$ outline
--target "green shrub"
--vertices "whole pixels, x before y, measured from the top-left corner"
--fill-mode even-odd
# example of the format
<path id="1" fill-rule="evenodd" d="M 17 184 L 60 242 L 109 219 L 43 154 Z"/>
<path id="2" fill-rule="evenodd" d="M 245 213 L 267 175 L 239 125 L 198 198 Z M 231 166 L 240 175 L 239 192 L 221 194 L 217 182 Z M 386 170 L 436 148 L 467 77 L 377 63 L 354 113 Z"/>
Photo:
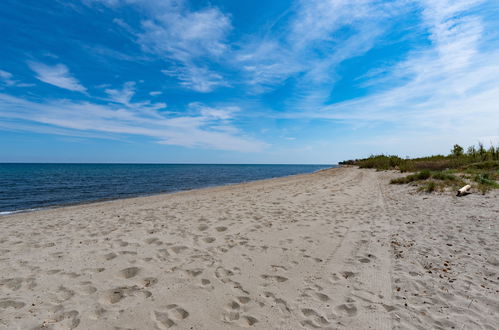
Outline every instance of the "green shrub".
<path id="1" fill-rule="evenodd" d="M 483 143 L 478 143 L 477 147 L 473 146 L 469 147 L 465 153 L 462 147 L 458 145 L 454 145 L 450 155 L 436 155 L 411 159 L 403 159 L 397 156 L 377 155 L 372 155 L 368 158 L 345 161 L 341 164 L 356 165 L 362 168 L 372 168 L 378 170 L 400 170 L 400 172 L 416 172 L 407 176 L 391 180 L 390 183 L 395 184 L 406 184 L 414 182 L 418 183 L 423 191 L 431 192 L 436 190 L 442 191 L 448 188 L 454 189 L 467 183 L 463 179 L 471 180 L 476 182 L 479 190 L 485 192 L 491 189 L 499 189 L 499 147 L 490 146 L 487 150 Z M 460 177 L 454 175 L 459 173 Z M 427 182 L 430 178 L 432 182 Z"/>
<path id="2" fill-rule="evenodd" d="M 416 175 L 417 180 L 425 180 L 431 177 L 431 172 L 427 170 L 424 170 L 420 172 Z"/>
<path id="3" fill-rule="evenodd" d="M 455 175 L 442 172 L 437 172 L 432 174 L 432 178 L 437 180 L 448 181 L 456 181 L 457 179 L 457 177 Z"/>
<path id="4" fill-rule="evenodd" d="M 492 188 L 499 188 L 499 184 L 494 180 L 491 179 L 489 174 L 487 173 L 480 173 L 482 174 L 478 174 L 474 177 L 474 181 L 478 183 L 480 185 L 484 185 L 489 186 Z"/>
<path id="5" fill-rule="evenodd" d="M 403 159 L 394 155 L 389 156 L 385 155 L 371 155 L 370 157 L 363 159 L 350 160 L 339 163 L 341 164 L 356 165 L 362 168 L 373 168 L 379 170 L 397 169 L 403 172 L 412 172 L 424 170 L 439 171 L 449 169 L 456 169 L 472 165 L 476 168 L 483 166 L 486 168 L 499 170 L 499 146 L 495 147 L 491 145 L 487 150 L 482 143 L 478 143 L 478 147 L 472 146 L 468 148 L 466 154 L 460 145 L 455 145 L 449 156 L 439 155 L 409 159 Z"/>
<path id="6" fill-rule="evenodd" d="M 463 168 L 467 169 L 478 169 L 495 170 L 499 171 L 499 161 L 484 161 L 486 162 L 473 163 L 468 165 Z"/>
<path id="7" fill-rule="evenodd" d="M 435 182 L 431 181 L 433 182 L 431 182 L 426 185 L 425 192 L 430 193 L 434 192 L 436 188 L 436 186 Z"/>
<path id="8" fill-rule="evenodd" d="M 390 183 L 395 184 L 406 184 L 412 182 L 421 180 L 425 180 L 431 177 L 431 172 L 425 170 L 423 171 L 409 175 L 405 177 L 394 179 L 391 180 Z"/>

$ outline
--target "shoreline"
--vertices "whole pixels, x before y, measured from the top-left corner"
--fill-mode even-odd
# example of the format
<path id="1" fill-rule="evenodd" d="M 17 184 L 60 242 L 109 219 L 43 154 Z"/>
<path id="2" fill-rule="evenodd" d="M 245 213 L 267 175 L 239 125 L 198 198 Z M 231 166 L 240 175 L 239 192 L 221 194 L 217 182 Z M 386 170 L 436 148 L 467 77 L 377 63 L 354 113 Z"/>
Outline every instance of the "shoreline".
<path id="1" fill-rule="evenodd" d="M 66 203 L 34 208 L 0 212 L 0 218 L 11 215 L 21 213 L 25 213 L 69 207 L 85 205 L 89 204 L 110 202 L 118 200 L 124 200 L 138 198 L 151 197 L 161 195 L 168 195 L 186 192 L 189 192 L 202 189 L 207 189 L 219 187 L 224 187 L 269 180 L 291 177 L 299 175 L 304 175 L 316 173 L 321 171 L 325 171 L 342 167 L 339 165 L 331 165 L 332 167 L 320 169 L 313 172 L 296 174 L 289 175 L 270 178 L 245 181 L 236 183 L 218 184 L 195 188 L 182 190 L 176 190 L 169 192 L 163 192 L 143 194 L 123 197 L 112 197 L 86 201 L 70 203 Z M 200 164 L 203 165 L 213 165 L 211 164 Z M 163 165 L 162 163 L 157 165 Z M 177 165 L 183 165 L 182 163 Z M 239 165 L 238 163 L 233 165 Z"/>
<path id="2" fill-rule="evenodd" d="M 415 188 L 389 184 L 390 179 L 401 174 L 341 167 L 312 173 L 145 197 L 138 197 L 9 215 L 0 220 L 0 246 L 2 265 L 0 272 L 0 328 L 143 329 L 282 329 L 319 328 L 330 329 L 457 328 L 492 328 L 499 323 L 499 282 L 496 278 L 499 271 L 499 239 L 497 194 L 483 196 L 475 194 L 460 198 L 447 194 L 431 195 L 415 193 Z"/>

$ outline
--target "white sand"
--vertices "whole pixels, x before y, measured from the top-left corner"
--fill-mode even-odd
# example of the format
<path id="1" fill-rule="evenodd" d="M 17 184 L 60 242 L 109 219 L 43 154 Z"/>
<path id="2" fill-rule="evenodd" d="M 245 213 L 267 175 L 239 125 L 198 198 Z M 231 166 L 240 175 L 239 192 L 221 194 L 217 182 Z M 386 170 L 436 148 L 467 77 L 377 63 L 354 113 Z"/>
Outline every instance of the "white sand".
<path id="1" fill-rule="evenodd" d="M 342 168 L 312 174 L 188 192 L 83 205 L 0 217 L 0 329 L 232 329 L 242 327 L 258 329 L 291 329 L 314 328 L 337 329 L 499 329 L 499 200 L 497 192 L 484 196 L 474 194 L 460 198 L 449 195 L 427 195 L 414 193 L 412 187 L 387 185 L 394 173 Z"/>

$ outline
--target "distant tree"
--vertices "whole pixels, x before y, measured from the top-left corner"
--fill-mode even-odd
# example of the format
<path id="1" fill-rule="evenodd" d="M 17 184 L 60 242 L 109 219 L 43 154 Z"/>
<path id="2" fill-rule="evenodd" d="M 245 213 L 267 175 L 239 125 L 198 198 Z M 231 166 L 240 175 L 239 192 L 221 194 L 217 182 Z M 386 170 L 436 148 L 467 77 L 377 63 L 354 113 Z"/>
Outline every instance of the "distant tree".
<path id="1" fill-rule="evenodd" d="M 473 145 L 469 147 L 468 146 L 467 153 L 467 154 L 473 158 L 473 159 L 475 158 L 477 153 L 476 150 L 475 146 Z"/>
<path id="2" fill-rule="evenodd" d="M 452 151 L 452 155 L 456 157 L 459 157 L 463 155 L 464 150 L 460 145 L 456 144 L 453 147 Z"/>
<path id="3" fill-rule="evenodd" d="M 478 154 L 480 155 L 480 159 L 483 161 L 486 160 L 487 152 L 482 142 L 479 142 L 478 145 Z"/>

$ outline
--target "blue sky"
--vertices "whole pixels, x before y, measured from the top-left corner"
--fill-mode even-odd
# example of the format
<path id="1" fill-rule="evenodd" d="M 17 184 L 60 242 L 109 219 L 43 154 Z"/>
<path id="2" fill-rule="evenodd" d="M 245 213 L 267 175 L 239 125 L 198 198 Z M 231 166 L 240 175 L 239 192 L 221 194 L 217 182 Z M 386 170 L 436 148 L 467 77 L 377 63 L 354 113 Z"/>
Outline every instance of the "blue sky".
<path id="1" fill-rule="evenodd" d="M 0 162 L 189 162 L 212 163 L 330 163 L 380 152 L 408 156 L 447 153 L 453 144 L 499 143 L 499 3 L 494 0 L 378 0 L 226 1 L 122 0 L 3 0 L 0 4 Z"/>

